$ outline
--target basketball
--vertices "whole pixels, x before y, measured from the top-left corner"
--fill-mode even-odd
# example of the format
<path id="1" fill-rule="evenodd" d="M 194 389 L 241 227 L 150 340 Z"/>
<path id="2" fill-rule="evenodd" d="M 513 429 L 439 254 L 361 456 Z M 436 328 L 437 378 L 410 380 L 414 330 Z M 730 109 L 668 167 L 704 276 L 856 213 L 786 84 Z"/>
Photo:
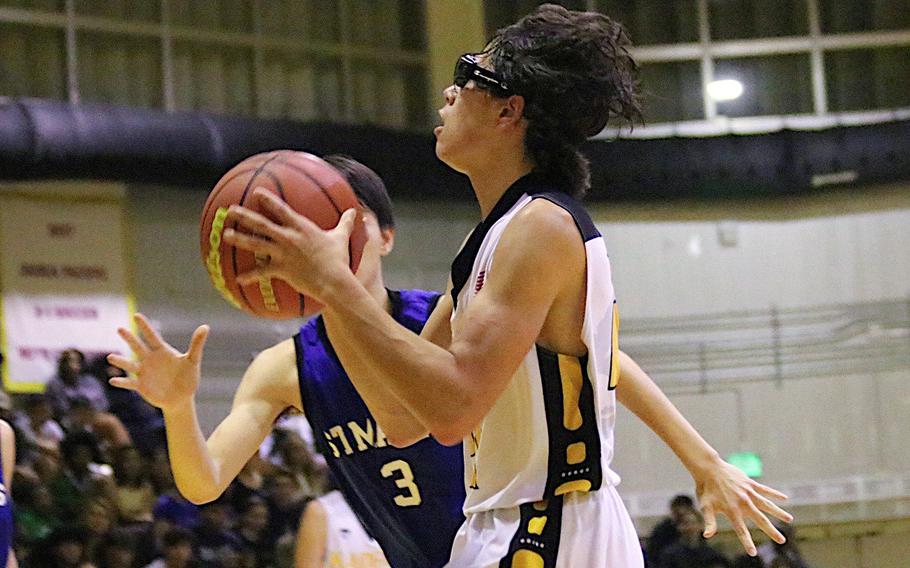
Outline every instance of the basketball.
<path id="1" fill-rule="evenodd" d="M 322 307 L 316 300 L 301 294 L 281 279 L 264 279 L 241 287 L 235 277 L 268 260 L 229 245 L 221 238 L 226 227 L 235 228 L 236 223 L 226 219 L 229 206 L 236 204 L 266 215 L 252 191 L 260 187 L 275 193 L 294 210 L 327 230 L 335 227 L 344 211 L 351 208 L 361 209 L 358 199 L 342 175 L 319 157 L 301 151 L 279 150 L 248 157 L 223 175 L 209 195 L 201 217 L 201 255 L 207 272 L 215 288 L 229 303 L 255 316 L 273 319 L 289 319 L 313 315 Z M 366 239 L 362 217 L 359 213 L 350 241 L 350 268 L 356 273 Z"/>

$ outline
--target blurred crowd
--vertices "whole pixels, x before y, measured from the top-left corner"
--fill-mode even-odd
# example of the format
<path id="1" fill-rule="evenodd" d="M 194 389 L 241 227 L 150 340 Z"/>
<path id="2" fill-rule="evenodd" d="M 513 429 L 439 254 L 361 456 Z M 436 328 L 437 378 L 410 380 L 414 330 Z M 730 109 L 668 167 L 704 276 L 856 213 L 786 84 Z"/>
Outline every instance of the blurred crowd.
<path id="1" fill-rule="evenodd" d="M 782 545 L 770 541 L 758 547 L 758 554 L 755 558 L 744 554 L 732 559 L 724 555 L 712 546 L 704 537 L 705 523 L 692 498 L 686 495 L 677 495 L 670 503 L 670 515 L 656 525 L 644 543 L 646 568 L 809 568 L 802 555 L 794 538 L 792 526 L 781 523 L 775 525 L 787 538 L 787 542 Z"/>
<path id="2" fill-rule="evenodd" d="M 13 399 L 0 392 L 0 416 L 12 425 L 16 435 L 17 455 L 13 486 L 16 525 L 15 548 L 22 568 L 280 568 L 292 566 L 296 530 L 306 503 L 327 490 L 325 461 L 312 451 L 312 437 L 303 416 L 284 416 L 258 454 L 253 456 L 220 499 L 200 506 L 189 502 L 177 491 L 168 461 L 163 417 L 159 411 L 145 402 L 136 393 L 110 386 L 107 379 L 124 373 L 101 358 L 90 361 L 78 350 L 70 349 L 61 354 L 57 372 L 43 394 L 18 395 Z"/>

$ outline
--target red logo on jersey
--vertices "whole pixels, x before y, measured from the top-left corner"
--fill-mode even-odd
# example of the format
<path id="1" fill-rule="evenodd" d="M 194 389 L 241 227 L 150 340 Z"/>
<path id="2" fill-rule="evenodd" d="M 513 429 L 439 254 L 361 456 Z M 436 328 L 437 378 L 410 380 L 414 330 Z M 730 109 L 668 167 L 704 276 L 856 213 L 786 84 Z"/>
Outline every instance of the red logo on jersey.
<path id="1" fill-rule="evenodd" d="M 479 292 L 482 288 L 484 284 L 485 280 L 485 271 L 481 271 L 478 275 L 475 285 L 475 293 Z"/>

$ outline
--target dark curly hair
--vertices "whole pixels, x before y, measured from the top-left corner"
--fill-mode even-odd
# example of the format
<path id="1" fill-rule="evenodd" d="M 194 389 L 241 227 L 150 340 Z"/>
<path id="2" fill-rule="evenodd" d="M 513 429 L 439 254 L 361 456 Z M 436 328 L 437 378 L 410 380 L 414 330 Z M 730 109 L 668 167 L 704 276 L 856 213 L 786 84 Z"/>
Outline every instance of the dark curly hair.
<path id="1" fill-rule="evenodd" d="M 525 147 L 538 172 L 544 174 L 568 193 L 582 197 L 590 187 L 589 161 L 578 150 L 587 138 L 600 132 L 611 117 L 620 117 L 632 124 L 641 118 L 637 64 L 628 52 L 632 42 L 621 24 L 600 13 L 571 11 L 559 5 L 545 4 L 513 24 L 498 30 L 483 52 L 491 66 L 525 101 L 524 115 L 528 122 Z"/>

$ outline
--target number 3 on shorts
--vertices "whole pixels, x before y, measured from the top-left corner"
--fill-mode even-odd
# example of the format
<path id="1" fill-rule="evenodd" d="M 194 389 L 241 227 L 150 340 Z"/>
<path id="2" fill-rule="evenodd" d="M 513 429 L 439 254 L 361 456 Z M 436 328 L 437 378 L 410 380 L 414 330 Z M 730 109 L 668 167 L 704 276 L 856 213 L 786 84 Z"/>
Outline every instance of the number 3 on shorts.
<path id="1" fill-rule="evenodd" d="M 399 494 L 394 497 L 394 502 L 401 507 L 408 507 L 420 505 L 422 501 L 419 490 L 414 481 L 414 477 L 410 466 L 405 460 L 394 460 L 382 466 L 380 472 L 383 478 L 388 478 L 396 476 L 394 480 L 397 487 L 406 491 L 406 494 Z M 400 477 L 395 475 L 400 473 Z"/>

